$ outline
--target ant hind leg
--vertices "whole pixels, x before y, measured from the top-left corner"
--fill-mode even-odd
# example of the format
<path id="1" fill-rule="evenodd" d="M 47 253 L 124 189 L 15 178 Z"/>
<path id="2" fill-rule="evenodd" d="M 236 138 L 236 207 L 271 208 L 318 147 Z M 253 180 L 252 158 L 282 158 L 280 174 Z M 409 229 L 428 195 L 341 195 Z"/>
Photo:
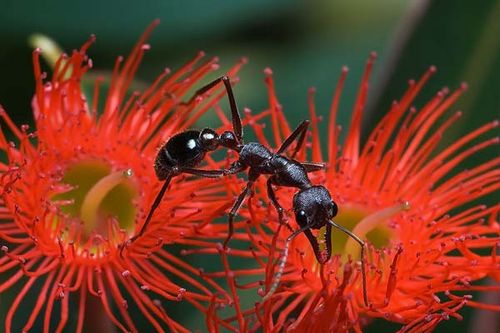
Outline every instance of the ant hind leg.
<path id="1" fill-rule="evenodd" d="M 223 83 L 225 88 L 229 103 L 231 111 L 232 120 L 233 126 L 233 130 L 239 142 L 242 142 L 242 137 L 243 135 L 241 118 L 237 106 L 230 80 L 228 76 L 224 75 L 210 82 L 201 88 L 197 90 L 191 98 L 184 104 L 190 104 L 197 98 L 213 88 L 214 87 L 221 82 Z"/>
<path id="2" fill-rule="evenodd" d="M 174 175 L 172 172 L 166 178 L 150 209 L 144 223 L 138 233 L 132 237 L 123 244 L 121 246 L 120 252 L 120 256 L 123 257 L 123 250 L 129 245 L 144 234 L 148 226 L 151 221 L 153 214 L 159 205 L 167 189 L 170 182 Z"/>

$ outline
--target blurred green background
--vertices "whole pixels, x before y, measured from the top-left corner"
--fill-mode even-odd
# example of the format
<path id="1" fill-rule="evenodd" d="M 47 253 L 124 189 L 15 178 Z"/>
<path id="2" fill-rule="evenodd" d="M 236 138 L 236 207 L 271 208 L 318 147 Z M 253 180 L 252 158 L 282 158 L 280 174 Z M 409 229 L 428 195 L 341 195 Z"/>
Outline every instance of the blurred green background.
<path id="1" fill-rule="evenodd" d="M 89 50 L 96 70 L 111 69 L 116 56 L 128 54 L 145 27 L 156 17 L 162 21 L 150 40 L 152 46 L 139 70 L 138 79 L 150 82 L 164 67 L 177 68 L 201 50 L 221 58 L 222 70 L 226 69 L 242 56 L 248 56 L 251 62 L 240 72 L 241 81 L 235 89 L 239 106 L 247 106 L 256 111 L 266 108 L 267 99 L 262 70 L 267 66 L 273 68 L 279 100 L 293 125 L 307 117 L 306 92 L 311 85 L 317 88 L 317 113 L 325 115 L 342 65 L 348 65 L 350 69 L 341 104 L 340 121 L 347 125 L 365 61 L 372 50 L 379 54 L 372 80 L 364 127 L 367 132 L 388 109 L 391 102 L 405 91 L 408 79 L 418 77 L 431 65 L 437 65 L 438 71 L 417 101 L 421 103 L 443 86 L 457 87 L 461 81 L 467 81 L 470 89 L 453 110 L 464 110 L 463 118 L 446 139 L 450 141 L 475 127 L 499 117 L 500 55 L 500 1 L 491 0 L 473 1 L 457 0 L 420 1 L 400 0 L 315 0 L 311 1 L 285 0 L 266 1 L 262 0 L 218 1 L 199 0 L 101 1 L 24 1 L 2 0 L 0 14 L 0 102 L 18 124 L 31 121 L 31 99 L 34 89 L 30 48 L 26 40 L 32 33 L 42 33 L 51 37 L 67 51 L 80 46 L 92 32 L 97 35 L 97 41 Z M 471 310 L 466 310 L 463 324 L 453 320 L 440 326 L 439 332 L 468 332 L 475 317 Z M 368 331 L 394 331 L 400 326 L 377 322 Z M 1 318 L 5 313 L 0 299 Z M 498 155 L 498 151 L 491 151 L 489 156 Z"/>

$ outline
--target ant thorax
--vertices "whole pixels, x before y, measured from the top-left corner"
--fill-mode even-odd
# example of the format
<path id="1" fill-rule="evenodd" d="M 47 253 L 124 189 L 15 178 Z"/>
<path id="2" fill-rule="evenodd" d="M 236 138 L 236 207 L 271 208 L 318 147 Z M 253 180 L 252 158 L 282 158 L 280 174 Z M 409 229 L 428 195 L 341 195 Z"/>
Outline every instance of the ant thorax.
<path id="1" fill-rule="evenodd" d="M 281 155 L 274 155 L 269 162 L 270 166 L 273 171 L 274 176 L 273 183 L 279 186 L 292 187 L 303 190 L 308 188 L 312 186 L 306 171 L 303 165 L 297 161 L 293 160 Z"/>

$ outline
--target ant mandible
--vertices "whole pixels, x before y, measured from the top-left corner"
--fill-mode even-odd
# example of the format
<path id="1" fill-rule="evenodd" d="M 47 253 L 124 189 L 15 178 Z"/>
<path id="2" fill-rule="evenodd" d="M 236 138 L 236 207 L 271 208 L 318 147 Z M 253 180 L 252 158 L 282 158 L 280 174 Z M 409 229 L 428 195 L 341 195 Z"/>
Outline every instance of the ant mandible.
<path id="1" fill-rule="evenodd" d="M 278 201 L 272 185 L 290 187 L 298 189 L 293 199 L 293 209 L 299 229 L 295 231 L 286 239 L 284 249 L 272 284 L 262 301 L 270 298 L 277 288 L 287 260 L 289 245 L 295 237 L 302 233 L 306 235 L 312 247 L 318 262 L 325 264 L 331 257 L 331 239 L 332 227 L 339 229 L 361 245 L 361 266 L 364 304 L 368 307 L 368 299 L 366 289 L 366 275 L 364 265 L 364 259 L 365 243 L 357 236 L 332 220 L 337 215 L 338 209 L 329 192 L 323 185 L 312 185 L 307 174 L 325 167 L 321 163 L 298 162 L 294 158 L 303 145 L 309 124 L 308 120 L 303 121 L 284 141 L 276 152 L 271 152 L 269 148 L 257 142 L 243 143 L 240 117 L 236 104 L 231 103 L 231 112 L 235 133 L 225 132 L 224 146 L 238 153 L 240 157 L 223 173 L 234 174 L 249 169 L 247 185 L 237 198 L 228 216 L 228 234 L 223 244 L 225 249 L 233 233 L 233 220 L 258 177 L 262 175 L 270 175 L 267 181 L 267 191 L 269 199 L 277 211 L 280 224 L 284 224 L 283 217 L 284 210 Z M 311 229 L 320 229 L 325 226 L 326 256 L 321 251 L 318 240 L 313 234 Z M 296 139 L 297 143 L 294 150 L 289 158 L 283 154 Z M 228 94 L 233 95 L 228 85 Z"/>

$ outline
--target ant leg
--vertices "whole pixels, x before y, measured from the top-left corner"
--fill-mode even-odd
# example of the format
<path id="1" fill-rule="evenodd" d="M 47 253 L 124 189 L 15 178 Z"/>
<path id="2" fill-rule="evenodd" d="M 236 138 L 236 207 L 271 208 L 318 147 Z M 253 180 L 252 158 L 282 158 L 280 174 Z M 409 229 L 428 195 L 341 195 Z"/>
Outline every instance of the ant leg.
<path id="1" fill-rule="evenodd" d="M 150 222 L 153 215 L 153 214 L 159 205 L 164 195 L 173 176 L 173 175 L 174 174 L 170 173 L 165 180 L 162 186 L 151 207 L 143 225 L 142 226 L 138 234 L 134 235 L 128 242 L 129 244 L 135 241 L 135 240 L 143 235 Z"/>
<path id="2" fill-rule="evenodd" d="M 281 206 L 277 199 L 274 191 L 272 187 L 273 181 L 274 183 L 274 177 L 270 177 L 267 181 L 267 190 L 268 196 L 276 210 L 277 210 L 279 218 L 279 223 L 285 225 L 292 233 L 293 231 L 294 230 L 290 227 L 289 223 L 285 222 L 283 218 L 284 213 L 284 209 Z"/>
<path id="3" fill-rule="evenodd" d="M 333 221 L 329 219 L 329 225 L 330 225 L 340 230 L 345 233 L 357 242 L 358 242 L 361 247 L 361 251 L 360 255 L 361 257 L 361 269 L 362 277 L 363 295 L 363 299 L 366 307 L 367 305 L 368 307 L 368 299 L 366 281 L 365 260 L 364 255 L 366 244 L 357 236 L 353 233 L 342 226 L 337 224 Z"/>
<path id="4" fill-rule="evenodd" d="M 244 165 L 239 161 L 234 161 L 228 169 L 223 170 L 223 174 L 226 175 L 230 175 L 238 173 L 245 170 L 248 167 Z"/>
<path id="5" fill-rule="evenodd" d="M 223 76 L 214 80 L 198 90 L 194 94 L 186 104 L 190 104 L 199 96 L 203 94 L 208 91 L 221 82 L 223 82 L 227 94 L 230 107 L 231 111 L 233 130 L 239 142 L 242 142 L 242 135 L 243 137 L 241 118 L 239 113 L 230 81 L 230 78 L 227 76 Z"/>
<path id="6" fill-rule="evenodd" d="M 213 88 L 214 87 L 221 82 L 222 82 L 223 77 L 220 77 L 210 82 L 196 91 L 190 99 L 184 104 L 190 104 L 198 97 L 202 95 Z"/>
<path id="7" fill-rule="evenodd" d="M 147 227 L 151 220 L 153 214 L 159 205 L 173 176 L 172 172 L 166 179 L 160 191 L 155 199 L 154 203 L 152 205 L 144 223 L 139 233 L 130 239 L 130 243 L 131 242 L 143 235 Z M 178 172 L 191 174 L 200 176 L 208 178 L 216 178 L 220 177 L 224 175 L 224 170 L 206 170 L 186 168 L 182 168 Z"/>
<path id="8" fill-rule="evenodd" d="M 292 160 L 301 148 L 305 139 L 305 135 L 306 135 L 309 124 L 309 120 L 304 120 L 285 140 L 280 147 L 276 153 L 277 154 L 279 155 L 283 153 L 290 146 L 292 142 L 298 138 L 298 140 L 294 150 L 291 156 Z"/>
<path id="9" fill-rule="evenodd" d="M 305 169 L 307 173 L 322 170 L 326 168 L 326 164 L 324 163 L 305 162 L 300 162 L 300 163 Z"/>
<path id="10" fill-rule="evenodd" d="M 285 244 L 283 249 L 283 253 L 280 259 L 278 264 L 278 268 L 273 278 L 273 282 L 267 293 L 262 297 L 262 302 L 264 302 L 272 296 L 276 290 L 278 286 L 285 267 L 288 255 L 289 249 L 289 245 L 293 239 L 301 233 L 309 231 L 310 227 L 311 226 L 307 225 L 295 231 L 286 239 Z"/>
<path id="11" fill-rule="evenodd" d="M 230 81 L 227 76 L 222 76 L 222 80 L 226 89 L 231 111 L 233 130 L 239 143 L 243 142 L 242 141 L 243 135 L 241 119 L 237 106 Z"/>
<path id="12" fill-rule="evenodd" d="M 233 174 L 238 173 L 248 168 L 242 164 L 238 161 L 232 163 L 228 169 L 220 169 L 210 170 L 190 168 L 180 168 L 178 172 L 181 173 L 185 173 L 199 176 L 207 178 L 220 178 L 220 177 Z"/>
<path id="13" fill-rule="evenodd" d="M 242 205 L 244 200 L 248 194 L 249 194 L 254 183 L 258 176 L 259 175 L 255 176 L 250 174 L 249 179 L 245 188 L 239 195 L 232 208 L 229 214 L 228 215 L 228 234 L 226 238 L 223 243 L 223 247 L 227 249 L 227 244 L 231 238 L 233 234 L 234 230 L 233 224 L 234 216 L 235 218 L 237 212 Z"/>
<path id="14" fill-rule="evenodd" d="M 225 170 L 208 170 L 189 168 L 180 168 L 179 171 L 180 172 L 207 178 L 217 178 L 221 177 L 225 174 Z"/>

